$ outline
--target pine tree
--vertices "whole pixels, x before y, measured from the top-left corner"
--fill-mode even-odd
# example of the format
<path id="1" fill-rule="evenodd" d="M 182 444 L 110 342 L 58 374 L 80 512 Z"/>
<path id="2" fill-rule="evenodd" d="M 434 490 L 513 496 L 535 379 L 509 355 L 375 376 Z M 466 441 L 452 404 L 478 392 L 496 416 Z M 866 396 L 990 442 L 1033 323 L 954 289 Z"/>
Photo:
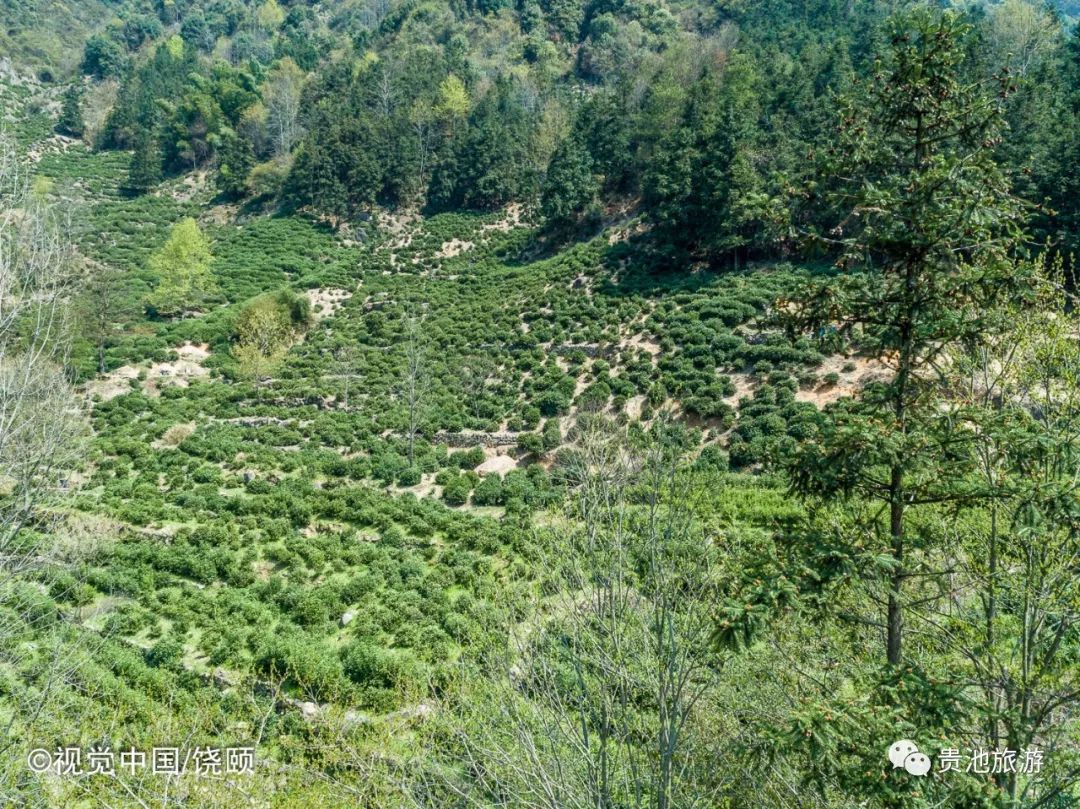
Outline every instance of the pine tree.
<path id="1" fill-rule="evenodd" d="M 562 142 L 554 153 L 543 187 L 541 210 L 550 227 L 560 229 L 572 226 L 595 199 L 597 192 L 597 184 L 592 171 L 592 159 L 578 137 L 572 136 Z"/>
<path id="2" fill-rule="evenodd" d="M 107 372 L 106 351 L 113 343 L 120 328 L 134 313 L 136 306 L 128 292 L 123 271 L 114 265 L 95 264 L 90 267 L 84 283 L 80 311 L 80 319 L 86 338 L 92 342 L 96 350 L 98 372 L 103 373 Z"/>
<path id="3" fill-rule="evenodd" d="M 162 181 L 162 158 L 156 137 L 152 132 L 146 129 L 140 129 L 135 139 L 134 150 L 128 170 L 128 177 L 124 188 L 129 192 L 138 195 L 146 193 Z"/>
<path id="4" fill-rule="evenodd" d="M 470 116 L 468 129 L 456 138 L 452 148 L 453 154 L 441 162 L 432 177 L 432 193 L 428 195 L 433 207 L 461 207 L 491 210 L 524 197 L 534 190 L 528 151 L 530 135 L 525 111 L 513 92 L 513 82 L 507 79 L 500 79 Z"/>
<path id="5" fill-rule="evenodd" d="M 740 57 L 732 60 L 721 76 L 708 74 L 692 88 L 681 125 L 661 143 L 656 157 L 645 179 L 645 189 L 651 215 L 664 245 L 680 253 L 711 261 L 731 255 L 751 243 L 755 234 L 748 201 L 758 189 L 759 177 L 748 154 L 757 140 L 756 120 L 758 113 L 757 75 L 748 58 Z"/>
<path id="6" fill-rule="evenodd" d="M 923 509 L 947 504 L 958 509 L 978 503 L 978 493 L 964 482 L 971 469 L 971 434 L 958 426 L 938 375 L 943 357 L 958 347 L 982 344 L 1007 327 L 1006 303 L 1022 300 L 1028 288 L 1025 265 L 1015 259 L 1023 237 L 1024 209 L 993 157 L 1004 127 L 1003 105 L 1011 87 L 1004 75 L 989 83 L 965 81 L 961 66 L 969 26 L 954 12 L 922 8 L 892 20 L 889 56 L 876 65 L 870 86 L 856 89 L 844 103 L 841 129 L 827 174 L 842 179 L 814 203 L 832 212 L 835 224 L 815 237 L 840 249 L 840 277 L 810 286 L 792 308 L 792 322 L 819 333 L 836 330 L 857 335 L 859 348 L 880 359 L 889 370 L 888 378 L 825 412 L 821 425 L 785 460 L 795 485 L 805 496 L 851 506 L 851 531 L 830 541 L 827 532 L 807 536 L 814 555 L 864 581 L 885 606 L 883 626 L 888 664 L 900 665 L 910 582 L 931 576 L 924 563 L 931 538 L 925 528 L 913 529 Z"/>
<path id="7" fill-rule="evenodd" d="M 85 131 L 85 125 L 81 108 L 82 92 L 78 84 L 72 84 L 63 95 L 61 112 L 56 128 L 57 133 L 71 137 L 82 137 Z"/>
<path id="8" fill-rule="evenodd" d="M 251 141 L 231 129 L 223 129 L 219 151 L 219 160 L 217 180 L 218 187 L 227 195 L 237 197 L 244 195 L 248 191 L 247 180 L 256 161 Z"/>

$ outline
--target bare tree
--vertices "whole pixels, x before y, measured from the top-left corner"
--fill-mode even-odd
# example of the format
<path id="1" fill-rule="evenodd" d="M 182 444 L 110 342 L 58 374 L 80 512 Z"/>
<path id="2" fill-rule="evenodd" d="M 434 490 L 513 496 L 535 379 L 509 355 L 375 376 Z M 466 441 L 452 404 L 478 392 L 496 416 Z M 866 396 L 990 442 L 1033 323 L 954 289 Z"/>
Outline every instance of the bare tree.
<path id="1" fill-rule="evenodd" d="M 1027 76 L 1052 56 L 1054 50 L 1061 42 L 1063 28 L 1047 5 L 1026 0 L 1005 0 L 999 4 L 992 6 L 988 26 L 989 47 L 993 50 L 996 64 L 1007 64 L 1021 77 Z"/>
<path id="2" fill-rule="evenodd" d="M 463 399 L 469 406 L 475 419 L 480 420 L 484 412 L 485 402 L 488 397 L 488 384 L 495 374 L 496 368 L 491 359 L 480 353 L 463 361 L 459 370 L 459 377 Z"/>
<path id="3" fill-rule="evenodd" d="M 395 61 L 385 61 L 380 63 L 376 87 L 376 93 L 379 109 L 383 118 L 389 118 L 397 106 L 399 91 L 397 84 L 401 66 Z"/>
<path id="4" fill-rule="evenodd" d="M 61 368 L 66 356 L 67 310 L 75 278 L 73 256 L 52 211 L 30 193 L 28 172 L 20 162 L 12 144 L 0 138 L 0 563 L 23 564 L 28 560 L 9 557 L 7 552 L 16 533 L 28 522 L 66 464 L 71 462 L 74 439 L 82 427 L 73 389 Z"/>
<path id="5" fill-rule="evenodd" d="M 350 395 L 352 379 L 359 377 L 358 371 L 359 353 L 357 346 L 353 343 L 349 343 L 336 349 L 333 356 L 333 363 L 337 376 L 343 380 L 343 407 L 347 412 L 350 406 Z"/>
<path id="6" fill-rule="evenodd" d="M 369 0 L 364 5 L 361 11 L 361 21 L 368 29 L 373 30 L 378 28 L 389 13 L 392 7 L 391 0 Z"/>
<path id="7" fill-rule="evenodd" d="M 978 478 L 989 494 L 985 521 L 968 521 L 958 526 L 953 588 L 928 618 L 928 629 L 956 653 L 977 696 L 982 726 L 967 729 L 973 743 L 995 749 L 1042 749 L 1047 766 L 1034 776 L 1019 779 L 1014 771 L 997 774 L 995 780 L 1014 806 L 1049 806 L 1080 783 L 1080 749 L 1076 714 L 1080 701 L 1080 679 L 1071 647 L 1080 623 L 1075 574 L 1080 562 L 1080 519 L 1071 506 L 1080 487 L 1080 324 L 1073 306 L 1051 282 L 1042 283 L 1040 307 L 1014 313 L 1015 330 L 956 359 L 953 372 L 958 387 L 957 410 L 977 439 Z"/>
<path id="8" fill-rule="evenodd" d="M 125 319 L 135 313 L 137 306 L 126 294 L 123 272 L 117 267 L 93 262 L 87 269 L 83 283 L 82 307 L 79 316 L 83 333 L 96 345 L 98 373 L 106 373 L 105 353 Z"/>
<path id="9" fill-rule="evenodd" d="M 8 608 L 0 621 L 0 649 L 4 661 L 18 668 L 23 651 L 9 642 L 23 633 L 35 632 L 41 619 L 23 585 L 27 574 L 54 564 L 53 549 L 43 539 L 61 519 L 47 507 L 58 497 L 62 474 L 76 462 L 79 440 L 85 429 L 78 399 L 62 368 L 66 357 L 67 309 L 76 276 L 72 252 L 62 235 L 66 231 L 55 212 L 30 191 L 30 174 L 10 140 L 0 134 L 0 597 Z M 53 658 L 35 688 L 12 695 L 11 721 L 26 725 L 40 715 L 66 670 L 67 654 L 49 638 L 37 638 L 42 653 Z M 4 802 L 3 785 L 12 783 L 13 757 L 4 753 L 17 739 L 10 725 L 0 738 L 0 802 Z"/>
<path id="10" fill-rule="evenodd" d="M 719 661 L 710 643 L 714 556 L 707 532 L 696 523 L 694 497 L 699 490 L 680 461 L 686 448 L 679 430 L 666 424 L 645 441 L 601 416 L 582 418 L 574 432 L 574 451 L 563 469 L 574 494 L 567 519 L 538 538 L 540 546 L 536 569 L 545 573 L 531 615 L 510 628 L 509 642 L 486 657 L 484 678 L 464 676 L 448 722 L 435 736 L 450 742 L 429 757 L 457 764 L 456 777 L 442 777 L 420 768 L 422 788 L 413 791 L 418 806 L 444 805 L 606 809 L 616 806 L 665 809 L 715 805 L 717 777 L 712 766 L 718 743 L 705 728 L 719 684 Z"/>
<path id="11" fill-rule="evenodd" d="M 435 149 L 435 140 L 437 132 L 435 113 L 429 105 L 417 102 L 410 111 L 410 120 L 416 140 L 417 150 L 417 188 L 420 194 L 426 187 L 426 178 L 432 155 Z"/>
<path id="12" fill-rule="evenodd" d="M 403 345 L 405 366 L 397 397 L 406 409 L 406 432 L 408 460 L 410 465 L 414 464 L 415 454 L 415 442 L 424 418 L 429 388 L 429 376 L 427 360 L 427 349 L 423 329 L 424 315 L 410 311 L 405 314 L 403 324 Z"/>
<path id="13" fill-rule="evenodd" d="M 276 156 L 287 155 L 296 141 L 303 133 L 299 123 L 299 116 L 305 75 L 291 58 L 285 57 L 269 74 L 263 88 L 263 96 L 266 112 L 266 122 Z"/>

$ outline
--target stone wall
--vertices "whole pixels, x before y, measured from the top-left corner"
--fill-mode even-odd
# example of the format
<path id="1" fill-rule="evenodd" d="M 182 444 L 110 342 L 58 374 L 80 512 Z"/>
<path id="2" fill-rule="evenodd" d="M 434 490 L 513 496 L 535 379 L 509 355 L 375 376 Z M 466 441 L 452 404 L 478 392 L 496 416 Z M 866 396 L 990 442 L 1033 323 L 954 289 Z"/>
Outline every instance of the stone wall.
<path id="1" fill-rule="evenodd" d="M 434 435 L 432 441 L 436 444 L 445 444 L 450 447 L 456 448 L 477 446 L 494 447 L 517 445 L 520 433 L 511 432 L 497 433 L 473 432 L 455 433 L 441 432 Z"/>

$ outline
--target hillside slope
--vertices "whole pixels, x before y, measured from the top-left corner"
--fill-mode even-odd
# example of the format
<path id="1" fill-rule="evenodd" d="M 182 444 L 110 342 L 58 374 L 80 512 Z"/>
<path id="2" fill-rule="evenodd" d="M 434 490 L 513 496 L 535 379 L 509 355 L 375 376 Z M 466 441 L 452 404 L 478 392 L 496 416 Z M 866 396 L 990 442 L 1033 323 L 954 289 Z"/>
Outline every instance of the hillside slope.
<path id="1" fill-rule="evenodd" d="M 0 0 L 0 56 L 11 60 L 15 66 L 45 76 L 69 76 L 78 69 L 86 42 L 94 34 L 104 29 L 119 11 L 126 6 L 125 0 Z"/>

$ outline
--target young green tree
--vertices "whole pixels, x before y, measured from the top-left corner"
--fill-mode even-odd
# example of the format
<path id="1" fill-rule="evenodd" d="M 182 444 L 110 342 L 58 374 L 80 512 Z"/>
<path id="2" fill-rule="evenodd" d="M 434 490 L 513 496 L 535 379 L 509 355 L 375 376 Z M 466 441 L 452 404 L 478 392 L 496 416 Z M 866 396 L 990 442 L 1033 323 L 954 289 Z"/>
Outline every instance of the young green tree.
<path id="1" fill-rule="evenodd" d="M 456 123 L 468 114 L 470 103 L 468 91 L 461 79 L 451 73 L 439 84 L 437 100 L 435 110 L 437 115 L 449 129 L 452 136 Z"/>
<path id="2" fill-rule="evenodd" d="M 919 9 L 890 20 L 888 53 L 875 66 L 873 80 L 847 98 L 830 168 L 839 181 L 819 199 L 836 215 L 833 228 L 813 236 L 840 249 L 840 276 L 810 285 L 790 312 L 794 323 L 817 330 L 852 330 L 861 348 L 885 362 L 889 376 L 856 398 L 827 409 L 819 427 L 785 461 L 796 488 L 808 498 L 881 506 L 850 511 L 858 523 L 825 554 L 854 576 L 873 583 L 872 596 L 884 603 L 885 658 L 896 667 L 902 662 L 907 589 L 912 579 L 928 576 L 920 561 L 933 532 L 913 527 L 924 509 L 942 504 L 971 505 L 979 495 L 963 483 L 971 464 L 970 435 L 954 426 L 938 373 L 944 354 L 959 345 L 978 345 L 998 335 L 1008 322 L 1004 302 L 1021 299 L 1027 286 L 1024 265 L 1015 260 L 1023 234 L 1024 206 L 1012 195 L 1006 174 L 993 160 L 1003 125 L 1003 100 L 1010 88 L 1004 77 L 988 83 L 965 80 L 961 66 L 970 26 L 954 11 Z"/>
<path id="3" fill-rule="evenodd" d="M 293 325 L 287 311 L 272 298 L 266 297 L 258 300 L 246 308 L 240 315 L 237 325 L 238 341 L 232 352 L 239 364 L 241 375 L 257 384 L 271 376 L 280 364 L 292 343 L 294 332 Z"/>
<path id="4" fill-rule="evenodd" d="M 168 317 L 177 316 L 198 305 L 214 292 L 215 285 L 210 272 L 211 251 L 208 242 L 194 219 L 185 218 L 173 226 L 165 243 L 149 260 L 149 269 L 157 279 L 157 284 L 148 299 L 148 304 L 160 315 Z"/>

